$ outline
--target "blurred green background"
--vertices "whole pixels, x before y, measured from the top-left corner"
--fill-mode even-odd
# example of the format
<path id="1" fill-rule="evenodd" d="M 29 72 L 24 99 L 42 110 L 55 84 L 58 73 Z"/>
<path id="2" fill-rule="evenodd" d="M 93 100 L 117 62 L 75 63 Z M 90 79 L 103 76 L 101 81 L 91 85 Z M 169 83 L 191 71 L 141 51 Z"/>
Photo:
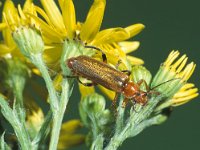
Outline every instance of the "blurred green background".
<path id="1" fill-rule="evenodd" d="M 187 53 L 189 61 L 193 61 L 198 65 L 192 77 L 189 81 L 195 83 L 198 88 L 200 88 L 200 13 L 200 0 L 166 0 L 168 1 L 160 0 L 107 0 L 107 5 L 103 22 L 102 29 L 112 27 L 124 27 L 136 23 L 143 23 L 146 27 L 143 32 L 133 39 L 141 42 L 141 46 L 133 55 L 141 58 L 145 61 L 145 65 L 151 72 L 154 75 L 158 69 L 160 64 L 164 61 L 171 50 L 180 50 L 181 54 Z M 182 106 L 176 107 L 168 121 L 159 126 L 154 126 L 147 129 L 136 137 L 128 140 L 123 144 L 120 150 L 129 150 L 133 149 L 140 150 L 177 150 L 200 149 L 200 99 L 199 97 L 194 100 Z M 74 0 L 78 21 L 84 21 L 87 13 L 93 1 L 91 0 Z M 70 105 L 67 112 L 75 114 L 69 118 L 78 117 L 77 106 L 80 98 L 76 96 L 78 91 L 74 91 L 74 97 L 71 98 Z M 15 0 L 13 1 L 17 3 L 19 2 L 23 3 L 25 1 Z M 88 149 L 85 147 L 72 148 L 75 149 Z"/>

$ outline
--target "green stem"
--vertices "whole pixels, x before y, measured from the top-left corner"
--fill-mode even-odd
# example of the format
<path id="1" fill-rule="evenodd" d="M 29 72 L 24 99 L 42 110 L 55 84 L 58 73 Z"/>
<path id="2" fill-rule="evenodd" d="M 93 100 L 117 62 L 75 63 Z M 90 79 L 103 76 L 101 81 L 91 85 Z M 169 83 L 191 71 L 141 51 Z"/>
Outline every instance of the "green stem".
<path id="1" fill-rule="evenodd" d="M 102 150 L 103 148 L 103 140 L 104 142 L 103 134 L 99 134 L 96 138 L 94 142 L 93 142 L 91 147 L 90 150 Z"/>
<path id="2" fill-rule="evenodd" d="M 134 127 L 132 131 L 129 131 L 130 127 L 131 129 L 131 124 L 128 124 L 121 133 L 117 135 L 112 138 L 110 143 L 106 148 L 105 150 L 116 150 L 122 143 L 127 137 L 133 137 L 139 134 L 140 133 L 146 128 L 150 126 L 155 125 L 159 123 L 160 119 L 164 118 L 163 117 L 162 115 L 157 115 L 159 116 L 156 116 L 150 119 L 146 120 L 142 122 L 138 125 Z M 127 134 L 130 133 L 131 135 Z"/>
<path id="3" fill-rule="evenodd" d="M 67 80 L 68 79 L 64 79 L 62 86 L 62 91 L 61 98 L 59 106 L 59 110 L 54 112 L 53 119 L 53 127 L 51 135 L 50 144 L 49 150 L 56 150 L 57 148 L 57 146 L 59 138 L 60 131 L 61 127 L 64 114 L 64 113 L 66 109 L 67 104 L 69 100 L 69 96 L 71 92 L 70 91 L 69 84 Z"/>
<path id="4" fill-rule="evenodd" d="M 20 144 L 22 150 L 26 150 L 28 149 L 32 150 L 33 148 L 31 144 L 31 142 L 26 130 L 24 126 L 22 125 L 20 120 L 16 111 L 12 110 L 9 106 L 6 100 L 1 96 L 0 97 L 0 101 L 1 111 L 3 115 L 8 121 L 12 126 L 14 130 Z"/>
<path id="5" fill-rule="evenodd" d="M 68 100 L 69 90 L 69 85 L 67 80 L 64 80 L 62 88 L 62 93 L 61 98 L 59 103 L 59 101 L 52 81 L 48 72 L 48 70 L 43 61 L 42 56 L 41 54 L 37 54 L 31 57 L 32 62 L 37 66 L 37 67 L 40 71 L 45 81 L 47 89 L 48 90 L 50 103 L 51 109 L 53 113 L 53 123 L 51 135 L 50 144 L 49 150 L 56 150 L 57 148 L 58 141 L 61 127 L 62 122 L 64 114 Z"/>
<path id="6" fill-rule="evenodd" d="M 108 145 L 105 149 L 106 150 L 115 150 L 122 144 L 124 140 L 130 137 L 132 137 L 136 135 L 142 131 L 145 128 L 151 125 L 146 124 L 146 126 L 144 127 L 140 127 L 141 124 L 140 123 L 146 120 L 150 115 L 153 111 L 155 107 L 159 101 L 162 97 L 160 96 L 155 98 L 155 97 L 150 99 L 148 104 L 141 109 L 140 112 L 134 112 L 134 109 L 130 116 L 126 124 L 122 130 L 120 131 L 122 132 L 116 131 L 115 135 L 111 138 L 111 140 Z M 135 127 L 139 128 L 141 129 L 137 131 Z"/>
<path id="7" fill-rule="evenodd" d="M 54 88 L 53 83 L 50 76 L 48 72 L 48 70 L 44 63 L 42 58 L 42 54 L 38 53 L 40 54 L 36 54 L 31 57 L 31 60 L 33 64 L 35 64 L 40 71 L 42 75 L 43 79 L 44 78 L 46 85 L 49 95 L 50 104 L 52 112 L 55 113 L 57 110 L 58 112 L 59 106 L 58 107 L 59 103 L 56 93 L 56 92 Z"/>
<path id="8" fill-rule="evenodd" d="M 165 120 L 167 119 L 167 117 L 162 115 L 158 115 L 142 122 L 137 126 L 133 129 L 135 130 L 130 132 L 130 133 L 134 133 L 129 136 L 133 137 L 137 135 L 142 132 L 145 128 L 150 127 L 150 126 L 159 124 Z"/>

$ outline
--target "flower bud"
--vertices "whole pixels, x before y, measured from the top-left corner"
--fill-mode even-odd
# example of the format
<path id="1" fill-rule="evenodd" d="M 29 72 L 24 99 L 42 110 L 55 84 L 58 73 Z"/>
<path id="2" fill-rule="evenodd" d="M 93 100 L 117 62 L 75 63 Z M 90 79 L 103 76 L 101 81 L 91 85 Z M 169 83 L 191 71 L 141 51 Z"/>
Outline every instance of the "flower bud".
<path id="1" fill-rule="evenodd" d="M 104 111 L 105 107 L 105 99 L 103 98 L 104 97 L 95 93 L 92 94 L 87 96 L 83 98 L 83 99 L 80 103 L 79 109 L 80 111 L 81 118 L 83 122 L 86 126 L 89 125 L 90 122 L 88 122 L 88 117 L 98 118 L 99 115 Z"/>
<path id="2" fill-rule="evenodd" d="M 145 67 L 141 66 L 134 66 L 132 69 L 132 73 L 131 71 L 132 75 L 133 81 L 136 83 L 142 79 L 146 81 L 147 85 L 149 85 L 152 77 L 151 74 Z M 146 89 L 145 85 L 141 85 L 141 89 L 143 90 L 147 90 Z"/>
<path id="3" fill-rule="evenodd" d="M 44 49 L 44 43 L 39 32 L 35 29 L 29 27 L 21 26 L 14 31 L 12 35 L 14 40 L 18 46 L 22 54 L 29 58 L 31 58 L 32 55 L 34 55 L 42 53 Z"/>
<path id="4" fill-rule="evenodd" d="M 192 62 L 190 64 L 186 65 L 187 59 L 188 59 L 185 54 L 177 60 L 179 53 L 178 51 L 172 51 L 169 55 L 165 62 L 161 65 L 159 70 L 153 79 L 151 86 L 152 89 L 156 89 L 156 91 L 158 91 L 162 94 L 169 98 L 173 97 L 175 93 L 177 93 L 184 84 L 185 84 L 192 74 L 194 70 L 196 65 Z"/>

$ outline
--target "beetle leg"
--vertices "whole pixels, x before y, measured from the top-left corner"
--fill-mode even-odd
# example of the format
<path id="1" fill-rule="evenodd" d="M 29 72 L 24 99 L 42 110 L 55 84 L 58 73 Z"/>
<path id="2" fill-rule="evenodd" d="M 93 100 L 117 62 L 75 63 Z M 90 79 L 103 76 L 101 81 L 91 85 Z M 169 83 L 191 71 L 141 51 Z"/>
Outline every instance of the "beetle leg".
<path id="1" fill-rule="evenodd" d="M 85 86 L 92 86 L 96 85 L 94 82 L 90 83 L 83 83 L 78 76 L 77 79 L 79 82 L 81 84 Z"/>
<path id="2" fill-rule="evenodd" d="M 114 98 L 112 102 L 112 107 L 116 109 L 116 105 L 119 94 L 120 93 L 116 93 Z"/>
<path id="3" fill-rule="evenodd" d="M 63 75 L 63 78 L 78 78 L 78 76 L 72 75 L 73 76 Z"/>
<path id="4" fill-rule="evenodd" d="M 122 62 L 120 58 L 115 66 L 115 67 L 118 71 L 119 66 Z"/>
<path id="5" fill-rule="evenodd" d="M 116 69 L 118 70 L 119 65 L 123 62 L 120 60 L 118 60 L 117 64 L 115 66 Z M 131 72 L 130 70 L 123 70 L 120 72 L 124 72 L 127 73 L 128 76 L 130 76 Z"/>
<path id="6" fill-rule="evenodd" d="M 102 54 L 102 59 L 104 63 L 107 63 L 107 59 L 106 55 L 101 49 L 94 46 L 85 45 L 85 48 L 90 48 L 95 49 L 101 52 Z"/>
<path id="7" fill-rule="evenodd" d="M 79 76 L 71 75 L 73 76 L 62 76 L 65 78 L 76 78 L 80 84 L 83 84 L 85 86 L 92 86 L 96 85 L 94 82 L 90 83 L 84 83 L 80 80 Z"/>
<path id="8" fill-rule="evenodd" d="M 140 87 L 142 83 L 144 83 L 147 91 L 149 91 L 149 87 L 144 79 L 142 79 L 137 82 L 137 83 L 139 87 Z"/>
<path id="9" fill-rule="evenodd" d="M 129 99 L 127 98 L 125 98 L 122 103 L 122 107 L 125 108 L 127 105 L 129 101 Z"/>
<path id="10" fill-rule="evenodd" d="M 129 76 L 131 75 L 131 71 L 129 70 L 124 70 L 120 71 L 123 72 L 127 73 L 128 77 Z"/>
<path id="11" fill-rule="evenodd" d="M 114 114 L 115 118 L 116 117 L 118 113 L 117 112 L 117 103 L 116 105 L 117 101 L 118 98 L 119 94 L 119 93 L 116 93 L 114 98 L 112 102 L 112 107 Z"/>
<path id="12" fill-rule="evenodd" d="M 131 101 L 133 106 L 133 110 L 137 113 L 139 112 L 137 111 L 136 110 L 136 106 L 135 108 L 136 102 L 137 101 L 133 100 Z"/>

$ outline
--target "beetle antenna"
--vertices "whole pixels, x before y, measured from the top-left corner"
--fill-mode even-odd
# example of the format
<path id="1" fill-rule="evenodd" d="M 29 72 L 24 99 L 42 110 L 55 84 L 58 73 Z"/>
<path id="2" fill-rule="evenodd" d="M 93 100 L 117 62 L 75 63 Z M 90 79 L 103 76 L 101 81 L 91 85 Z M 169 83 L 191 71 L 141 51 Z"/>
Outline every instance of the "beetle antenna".
<path id="1" fill-rule="evenodd" d="M 155 89 L 160 86 L 166 83 L 176 80 L 180 79 L 182 78 L 174 78 L 169 80 L 168 80 L 157 85 L 150 89 L 151 90 Z"/>

